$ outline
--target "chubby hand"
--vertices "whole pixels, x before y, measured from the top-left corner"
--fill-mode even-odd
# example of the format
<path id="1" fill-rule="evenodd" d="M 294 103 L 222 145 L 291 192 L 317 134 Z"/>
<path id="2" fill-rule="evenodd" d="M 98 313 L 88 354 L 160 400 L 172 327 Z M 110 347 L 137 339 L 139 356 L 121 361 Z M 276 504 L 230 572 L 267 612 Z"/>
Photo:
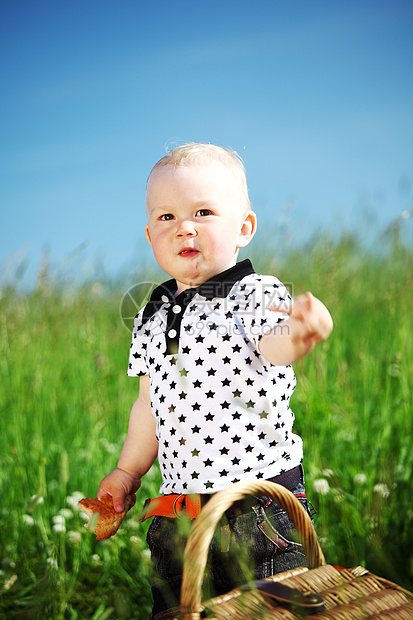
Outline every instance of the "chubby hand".
<path id="1" fill-rule="evenodd" d="M 333 323 L 331 315 L 323 303 L 309 292 L 295 298 L 294 302 L 290 310 L 285 311 L 285 307 L 279 308 L 275 306 L 271 306 L 269 310 L 286 312 L 296 323 L 291 335 L 291 339 L 294 344 L 302 343 L 311 349 L 316 343 L 326 340 L 330 334 L 333 328 Z"/>
<path id="2" fill-rule="evenodd" d="M 259 345 L 260 352 L 269 362 L 275 365 L 290 365 L 307 355 L 317 343 L 326 339 L 332 331 L 333 322 L 329 312 L 322 302 L 308 292 L 305 294 L 297 297 L 289 311 L 283 307 L 271 306 L 270 310 L 290 315 L 261 338 Z"/>
<path id="3" fill-rule="evenodd" d="M 127 495 L 131 494 L 132 499 L 131 503 L 131 507 L 135 504 L 136 500 L 135 492 L 139 489 L 141 482 L 140 478 L 136 478 L 122 469 L 117 468 L 109 473 L 101 482 L 98 489 L 97 498 L 100 499 L 106 494 L 111 496 L 113 501 L 113 505 L 116 512 L 122 512 L 124 509 L 124 499 Z"/>

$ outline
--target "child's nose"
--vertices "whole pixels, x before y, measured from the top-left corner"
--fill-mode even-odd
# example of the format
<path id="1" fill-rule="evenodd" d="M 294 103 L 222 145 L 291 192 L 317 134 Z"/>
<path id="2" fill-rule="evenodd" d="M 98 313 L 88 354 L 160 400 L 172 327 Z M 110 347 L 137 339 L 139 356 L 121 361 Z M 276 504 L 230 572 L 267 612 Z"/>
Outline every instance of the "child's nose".
<path id="1" fill-rule="evenodd" d="M 178 225 L 177 231 L 177 235 L 178 237 L 189 236 L 195 236 L 196 232 L 195 225 L 193 221 L 188 219 L 189 220 L 181 220 Z"/>

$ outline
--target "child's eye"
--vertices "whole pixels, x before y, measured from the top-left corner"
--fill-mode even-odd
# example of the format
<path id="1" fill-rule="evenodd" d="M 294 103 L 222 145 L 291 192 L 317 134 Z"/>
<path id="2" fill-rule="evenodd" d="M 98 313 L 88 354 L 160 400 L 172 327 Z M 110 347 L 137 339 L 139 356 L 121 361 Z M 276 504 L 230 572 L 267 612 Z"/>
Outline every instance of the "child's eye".
<path id="1" fill-rule="evenodd" d="M 212 214 L 212 211 L 209 209 L 201 209 L 197 211 L 196 215 L 198 215 L 203 216 L 201 217 L 207 216 Z"/>
<path id="2" fill-rule="evenodd" d="M 168 213 L 166 214 L 162 214 L 164 215 L 160 216 L 160 220 L 164 221 L 168 221 L 174 219 L 174 218 L 173 214 Z"/>

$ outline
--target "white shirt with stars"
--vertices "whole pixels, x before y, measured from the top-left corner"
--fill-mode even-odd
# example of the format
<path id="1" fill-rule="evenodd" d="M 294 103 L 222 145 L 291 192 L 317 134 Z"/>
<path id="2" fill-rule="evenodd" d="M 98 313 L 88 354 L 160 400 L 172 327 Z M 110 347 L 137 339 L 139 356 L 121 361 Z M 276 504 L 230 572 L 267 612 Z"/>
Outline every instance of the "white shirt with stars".
<path id="1" fill-rule="evenodd" d="M 159 493 L 214 493 L 239 480 L 269 479 L 299 465 L 302 460 L 302 439 L 292 432 L 294 415 L 288 404 L 296 384 L 292 366 L 275 366 L 265 360 L 258 350 L 259 339 L 266 333 L 287 317 L 285 313 L 270 311 L 269 306 L 287 307 L 294 303 L 286 287 L 275 277 L 256 274 L 248 259 L 195 288 L 187 290 L 175 298 L 176 282 L 171 280 L 155 289 L 149 302 L 135 317 L 129 361 L 128 376 L 149 375 L 152 413 L 156 421 L 156 432 L 159 445 L 158 458 L 163 480 Z"/>

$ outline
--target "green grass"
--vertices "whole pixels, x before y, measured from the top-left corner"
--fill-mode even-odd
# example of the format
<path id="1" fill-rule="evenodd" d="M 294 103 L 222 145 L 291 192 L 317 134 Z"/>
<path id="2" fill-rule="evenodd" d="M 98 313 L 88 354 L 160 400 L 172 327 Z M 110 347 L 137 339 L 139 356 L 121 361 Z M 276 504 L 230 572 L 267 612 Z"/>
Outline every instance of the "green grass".
<path id="1" fill-rule="evenodd" d="M 22 295 L 13 283 L 3 287 L 0 300 L 1 321 L 0 386 L 0 619 L 148 618 L 150 609 L 149 560 L 145 542 L 146 524 L 139 523 L 137 510 L 132 510 L 115 538 L 99 542 L 82 527 L 84 522 L 76 508 L 76 494 L 95 496 L 100 479 L 115 466 L 126 431 L 130 407 L 138 392 L 138 380 L 125 377 L 130 337 L 119 317 L 121 293 L 136 282 L 136 277 L 125 286 L 104 281 L 80 287 L 68 286 L 63 276 L 52 277 L 44 270 L 34 291 Z M 381 239 L 368 251 L 354 237 L 344 236 L 340 239 L 318 238 L 300 250 L 277 251 L 278 261 L 267 251 L 254 258 L 255 268 L 294 283 L 294 295 L 309 289 L 330 308 L 336 328 L 329 340 L 296 365 L 298 386 L 291 405 L 296 414 L 296 428 L 304 440 L 307 494 L 317 509 L 316 528 L 328 563 L 346 566 L 361 565 L 406 587 L 413 583 L 413 424 L 411 388 L 413 373 L 412 309 L 413 305 L 413 255 L 395 234 L 391 239 Z M 156 466 L 145 479 L 139 501 L 158 493 L 160 478 Z"/>

